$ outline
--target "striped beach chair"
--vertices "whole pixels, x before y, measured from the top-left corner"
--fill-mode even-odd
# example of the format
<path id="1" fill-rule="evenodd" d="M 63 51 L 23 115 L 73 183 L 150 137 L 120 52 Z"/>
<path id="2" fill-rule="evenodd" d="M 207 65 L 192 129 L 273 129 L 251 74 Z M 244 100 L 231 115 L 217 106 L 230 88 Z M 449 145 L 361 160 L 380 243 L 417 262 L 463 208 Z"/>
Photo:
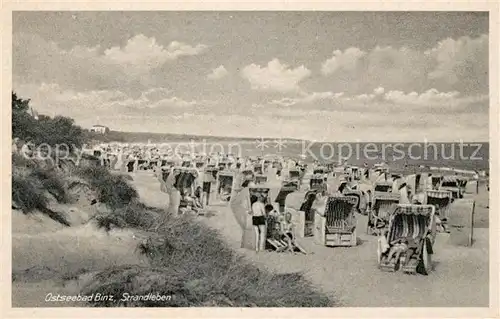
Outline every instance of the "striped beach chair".
<path id="1" fill-rule="evenodd" d="M 325 183 L 323 174 L 319 173 L 316 173 L 312 175 L 310 179 L 309 186 L 310 190 L 318 190 L 323 188 L 324 187 L 323 184 Z"/>
<path id="2" fill-rule="evenodd" d="M 262 184 L 267 183 L 268 180 L 267 176 L 258 174 L 256 175 L 255 176 L 255 184 L 259 185 Z"/>
<path id="3" fill-rule="evenodd" d="M 379 268 L 384 271 L 394 272 L 400 269 L 404 272 L 410 274 L 420 273 L 426 275 L 431 271 L 432 267 L 431 255 L 433 254 L 433 244 L 435 240 L 436 227 L 434 214 L 436 208 L 432 205 L 397 204 L 391 216 L 388 232 L 379 238 L 377 252 Z M 394 254 L 395 249 L 399 249 L 398 245 L 406 245 L 406 248 L 401 250 L 400 254 Z"/>
<path id="4" fill-rule="evenodd" d="M 377 235 L 381 233 L 387 229 L 389 223 L 389 219 L 394 209 L 394 206 L 399 203 L 401 197 L 399 193 L 377 192 L 374 192 L 373 197 L 372 209 L 370 211 L 368 215 L 369 216 L 367 226 L 367 234 L 372 235 Z"/>
<path id="5" fill-rule="evenodd" d="M 374 192 L 386 193 L 392 191 L 392 182 L 384 181 L 379 181 L 375 183 L 374 188 Z"/>
<path id="6" fill-rule="evenodd" d="M 444 176 L 441 182 L 439 189 L 442 190 L 446 190 L 451 192 L 454 199 L 462 198 L 463 197 L 460 185 L 459 179 L 455 176 L 451 175 L 452 176 Z"/>
<path id="7" fill-rule="evenodd" d="M 326 200 L 323 214 L 318 210 L 314 219 L 315 229 L 314 228 L 316 242 L 328 246 L 356 246 L 357 241 L 356 236 L 356 219 L 353 207 L 357 206 L 358 198 L 353 196 L 347 196 L 338 194 L 334 194 Z"/>
<path id="8" fill-rule="evenodd" d="M 448 217 L 450 208 L 453 200 L 453 195 L 451 191 L 447 190 L 426 190 L 425 195 L 425 204 L 434 205 L 436 209 L 436 215 L 440 218 L 442 222 L 446 222 Z"/>
<path id="9" fill-rule="evenodd" d="M 217 179 L 218 181 L 217 194 L 222 201 L 227 202 L 230 200 L 230 195 L 233 188 L 234 187 L 235 175 L 233 172 L 224 170 L 219 172 L 218 173 Z"/>

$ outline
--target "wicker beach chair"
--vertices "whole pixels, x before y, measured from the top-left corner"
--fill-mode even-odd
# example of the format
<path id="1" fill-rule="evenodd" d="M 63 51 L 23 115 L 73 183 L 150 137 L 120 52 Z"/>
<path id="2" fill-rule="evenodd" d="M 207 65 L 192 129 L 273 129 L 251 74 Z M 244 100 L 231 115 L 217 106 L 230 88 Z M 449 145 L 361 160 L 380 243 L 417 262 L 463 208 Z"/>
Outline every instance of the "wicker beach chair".
<path id="1" fill-rule="evenodd" d="M 374 192 L 379 192 L 381 193 L 386 192 L 391 192 L 392 190 L 392 182 L 384 181 L 379 181 L 374 184 Z"/>
<path id="2" fill-rule="evenodd" d="M 217 196 L 218 194 L 220 200 L 226 202 L 230 201 L 230 195 L 234 186 L 235 179 L 235 175 L 234 172 L 224 170 L 218 172 L 217 181 L 218 179 Z"/>
<path id="3" fill-rule="evenodd" d="M 435 238 L 436 227 L 434 215 L 436 209 L 431 205 L 425 205 L 397 204 L 390 218 L 389 227 L 388 232 L 379 238 L 377 252 L 378 264 L 380 269 L 384 271 L 394 272 L 400 269 L 407 274 L 413 274 L 420 273 L 425 275 L 429 274 L 432 269 L 432 263 L 433 245 Z M 394 249 L 401 249 L 399 255 L 394 253 Z"/>
<path id="4" fill-rule="evenodd" d="M 356 246 L 357 242 L 356 233 L 356 219 L 353 207 L 357 205 L 358 198 L 353 196 L 336 195 L 329 196 L 323 203 L 324 207 L 315 210 L 316 215 L 314 220 L 315 225 L 314 232 L 315 241 L 320 244 L 327 246 L 348 246 L 346 247 Z"/>
<path id="5" fill-rule="evenodd" d="M 426 190 L 425 195 L 425 204 L 432 205 L 436 207 L 435 214 L 440 218 L 443 223 L 446 223 L 453 200 L 453 195 L 451 191 L 445 190 Z"/>
<path id="6" fill-rule="evenodd" d="M 439 188 L 439 190 L 444 190 L 452 192 L 452 195 L 454 199 L 458 199 L 463 197 L 463 193 L 461 189 L 459 180 L 456 176 L 450 175 L 452 176 L 443 176 Z"/>
<path id="7" fill-rule="evenodd" d="M 394 206 L 399 203 L 400 199 L 400 195 L 396 193 L 380 192 L 374 192 L 373 197 L 372 209 L 370 211 L 368 215 L 369 216 L 367 226 L 367 234 L 372 235 L 376 235 L 382 232 L 387 229 L 389 222 L 390 216 L 394 209 Z"/>
<path id="8" fill-rule="evenodd" d="M 255 174 L 255 182 L 257 185 L 261 185 L 262 184 L 267 183 L 268 179 L 268 177 L 264 175 L 257 174 L 256 176 Z"/>

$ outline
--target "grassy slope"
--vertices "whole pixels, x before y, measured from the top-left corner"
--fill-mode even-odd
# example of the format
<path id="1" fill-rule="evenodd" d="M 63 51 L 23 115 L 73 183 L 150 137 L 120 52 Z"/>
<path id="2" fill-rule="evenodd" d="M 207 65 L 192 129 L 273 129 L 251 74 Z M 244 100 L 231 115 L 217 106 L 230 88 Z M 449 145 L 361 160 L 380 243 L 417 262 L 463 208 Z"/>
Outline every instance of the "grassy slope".
<path id="1" fill-rule="evenodd" d="M 241 258 L 225 244 L 218 233 L 190 217 L 172 218 L 163 211 L 147 207 L 138 200 L 137 192 L 129 184 L 124 176 L 113 174 L 101 167 L 79 167 L 72 172 L 73 177 L 77 176 L 89 184 L 99 201 L 109 207 L 108 212 L 96 216 L 99 225 L 107 229 L 114 227 L 134 228 L 142 232 L 144 239 L 139 248 L 149 259 L 151 267 L 135 265 L 118 266 L 103 270 L 83 289 L 83 293 L 88 294 L 96 292 L 120 296 L 124 293 L 145 295 L 151 292 L 163 295 L 171 295 L 173 299 L 169 302 L 140 301 L 123 304 L 129 306 L 218 306 L 317 307 L 334 305 L 332 300 L 314 290 L 301 274 L 278 275 L 256 267 Z M 26 162 L 18 158 L 13 158 L 13 171 L 17 172 L 13 177 L 13 197 L 16 206 L 21 206 L 25 213 L 49 209 L 49 199 L 65 202 L 73 200 L 68 195 L 69 176 L 49 167 L 43 167 L 33 162 Z M 116 302 L 105 304 L 98 302 L 94 306 L 120 306 Z M 58 220 L 62 214 L 54 212 L 57 216 L 48 215 L 59 222 L 68 223 L 64 220 Z"/>

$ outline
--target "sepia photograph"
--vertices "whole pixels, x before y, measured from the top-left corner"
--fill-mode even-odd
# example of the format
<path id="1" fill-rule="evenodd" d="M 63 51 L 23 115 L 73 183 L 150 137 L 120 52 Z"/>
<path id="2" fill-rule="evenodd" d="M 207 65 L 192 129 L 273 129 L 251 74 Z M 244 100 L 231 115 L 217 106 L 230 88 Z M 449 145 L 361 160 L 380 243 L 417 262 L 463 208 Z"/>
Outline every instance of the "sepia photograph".
<path id="1" fill-rule="evenodd" d="M 11 308 L 100 307 L 232 307 L 237 308 L 490 307 L 490 260 L 490 229 L 499 230 L 490 218 L 490 165 L 494 165 L 490 129 L 499 119 L 490 117 L 490 18 L 490 11 L 264 11 L 214 11 L 189 11 L 82 11 L 12 11 L 12 81 L 11 94 L 11 176 Z"/>

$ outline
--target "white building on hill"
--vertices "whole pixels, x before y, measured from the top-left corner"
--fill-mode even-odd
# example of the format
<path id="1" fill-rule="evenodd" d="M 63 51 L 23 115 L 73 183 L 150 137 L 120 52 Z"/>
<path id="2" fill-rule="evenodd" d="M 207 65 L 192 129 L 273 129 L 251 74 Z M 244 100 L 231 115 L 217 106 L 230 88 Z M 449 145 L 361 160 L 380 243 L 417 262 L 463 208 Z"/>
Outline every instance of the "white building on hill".
<path id="1" fill-rule="evenodd" d="M 109 128 L 105 126 L 99 125 L 95 125 L 89 130 L 92 132 L 103 134 L 105 134 L 109 132 Z"/>

